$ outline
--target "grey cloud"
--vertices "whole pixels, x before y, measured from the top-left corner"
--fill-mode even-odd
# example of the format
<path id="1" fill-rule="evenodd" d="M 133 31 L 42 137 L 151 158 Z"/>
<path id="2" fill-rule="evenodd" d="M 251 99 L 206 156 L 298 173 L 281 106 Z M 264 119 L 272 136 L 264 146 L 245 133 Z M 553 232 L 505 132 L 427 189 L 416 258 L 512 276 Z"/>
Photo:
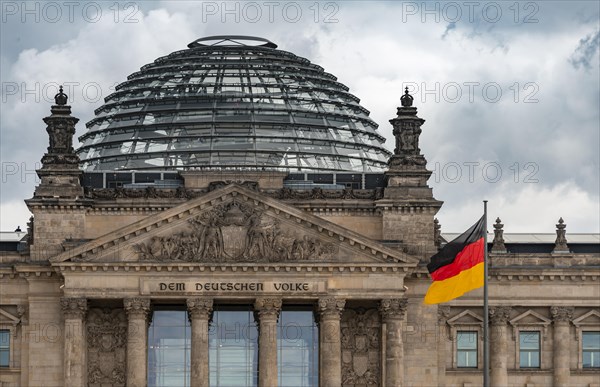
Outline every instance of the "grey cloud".
<path id="1" fill-rule="evenodd" d="M 580 40 L 578 45 L 568 61 L 573 65 L 574 68 L 578 69 L 582 67 L 587 70 L 590 70 L 594 64 L 598 65 L 597 53 L 599 52 L 600 42 L 600 30 L 588 35 Z"/>

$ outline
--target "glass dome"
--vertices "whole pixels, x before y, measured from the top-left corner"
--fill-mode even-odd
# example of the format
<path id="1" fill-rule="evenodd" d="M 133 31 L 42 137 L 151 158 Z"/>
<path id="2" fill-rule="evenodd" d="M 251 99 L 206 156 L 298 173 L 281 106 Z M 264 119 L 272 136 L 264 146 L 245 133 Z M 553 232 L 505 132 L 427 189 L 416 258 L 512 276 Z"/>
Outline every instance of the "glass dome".
<path id="1" fill-rule="evenodd" d="M 276 45 L 266 39 L 236 36 L 216 36 L 196 40 L 188 45 L 188 49 L 174 52 L 142 67 L 140 71 L 133 73 L 105 99 L 105 104 L 95 111 L 96 115 L 87 125 L 87 132 L 79 138 L 82 144 L 78 151 L 84 171 L 139 170 L 168 170 L 202 168 L 281 170 L 286 171 L 335 171 L 380 172 L 384 170 L 391 153 L 382 146 L 385 140 L 377 131 L 377 124 L 370 119 L 368 110 L 359 105 L 359 99 L 348 92 L 348 88 L 321 67 L 291 53 L 276 49 Z"/>

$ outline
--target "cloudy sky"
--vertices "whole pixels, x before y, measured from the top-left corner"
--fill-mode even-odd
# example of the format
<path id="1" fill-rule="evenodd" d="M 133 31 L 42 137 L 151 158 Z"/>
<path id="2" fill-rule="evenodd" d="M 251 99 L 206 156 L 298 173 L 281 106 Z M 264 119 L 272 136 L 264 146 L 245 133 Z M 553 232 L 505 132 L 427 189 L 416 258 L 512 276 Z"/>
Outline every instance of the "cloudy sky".
<path id="1" fill-rule="evenodd" d="M 401 2 L 352 1 L 324 2 L 231 2 L 213 1 L 126 2 L 41 2 L 1 1 L 1 68 L 2 98 L 0 120 L 0 156 L 2 164 L 0 230 L 7 231 L 26 224 L 29 214 L 22 200 L 31 197 L 37 181 L 34 172 L 48 144 L 43 117 L 47 115 L 58 84 L 66 84 L 74 115 L 80 118 L 76 136 L 81 135 L 95 108 L 130 74 L 160 56 L 185 48 L 189 42 L 204 36 L 230 34 L 261 36 L 279 44 L 279 48 L 307 58 L 339 78 L 372 114 L 387 142 L 388 149 L 394 148 L 390 125 L 404 87 L 410 87 L 421 117 L 426 119 L 420 144 L 433 174 L 430 180 L 436 198 L 446 202 L 438 216 L 444 232 L 458 232 L 469 226 L 482 213 L 482 199 L 488 199 L 490 218 L 501 217 L 507 232 L 554 232 L 556 222 L 561 215 L 567 223 L 567 232 L 600 232 L 600 153 L 599 6 L 597 1 Z"/>

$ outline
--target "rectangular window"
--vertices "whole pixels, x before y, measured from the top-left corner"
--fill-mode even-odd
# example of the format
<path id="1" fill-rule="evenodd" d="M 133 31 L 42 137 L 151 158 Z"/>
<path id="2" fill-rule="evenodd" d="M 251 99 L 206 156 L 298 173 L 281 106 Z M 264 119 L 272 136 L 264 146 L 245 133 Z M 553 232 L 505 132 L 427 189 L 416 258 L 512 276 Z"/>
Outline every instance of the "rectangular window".
<path id="1" fill-rule="evenodd" d="M 0 330 L 0 367 L 9 367 L 10 357 L 10 330 Z"/>
<path id="2" fill-rule="evenodd" d="M 211 387 L 258 387 L 258 327 L 255 321 L 251 306 L 221 306 L 217 305 L 214 309 L 212 321 L 209 330 L 209 370 Z"/>
<path id="3" fill-rule="evenodd" d="M 186 310 L 155 310 L 148 332 L 148 387 L 180 387 L 190 386 L 191 329 Z"/>
<path id="4" fill-rule="evenodd" d="M 535 331 L 533 332 L 519 332 L 519 344 L 520 368 L 540 368 L 540 332 Z"/>
<path id="5" fill-rule="evenodd" d="M 582 333 L 583 368 L 600 368 L 600 331 L 590 331 Z"/>
<path id="6" fill-rule="evenodd" d="M 318 385 L 318 342 L 319 336 L 318 327 L 314 319 L 312 308 L 285 306 L 281 313 L 278 322 L 277 350 L 278 354 L 278 386 L 283 387 L 305 387 Z"/>
<path id="7" fill-rule="evenodd" d="M 458 331 L 457 334 L 457 367 L 464 368 L 477 368 L 477 350 L 478 346 L 477 337 L 477 332 L 473 331 Z"/>

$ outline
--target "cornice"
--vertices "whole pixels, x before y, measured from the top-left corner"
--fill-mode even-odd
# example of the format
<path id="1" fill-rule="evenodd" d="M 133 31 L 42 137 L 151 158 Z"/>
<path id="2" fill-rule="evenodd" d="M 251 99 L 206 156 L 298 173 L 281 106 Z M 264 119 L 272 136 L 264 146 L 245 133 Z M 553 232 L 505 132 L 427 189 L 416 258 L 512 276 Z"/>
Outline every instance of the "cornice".
<path id="1" fill-rule="evenodd" d="M 518 281 L 522 282 L 535 281 L 573 281 L 571 282 L 587 281 L 594 282 L 600 278 L 600 268 L 579 267 L 561 268 L 554 269 L 550 268 L 529 268 L 490 268 L 490 270 L 488 278 L 499 282 L 509 281 L 513 282 Z M 419 267 L 410 273 L 408 277 L 419 279 L 431 278 L 426 268 Z"/>
<path id="2" fill-rule="evenodd" d="M 126 273 L 139 272 L 186 273 L 294 273 L 407 273 L 410 268 L 396 264 L 351 263 L 347 264 L 291 264 L 287 263 L 277 264 L 242 264 L 212 265 L 189 263 L 175 263 L 171 264 L 159 263 L 138 263 L 126 262 L 103 263 L 62 262 L 54 265 L 55 270 L 62 273 L 75 273 L 120 272 Z"/>

